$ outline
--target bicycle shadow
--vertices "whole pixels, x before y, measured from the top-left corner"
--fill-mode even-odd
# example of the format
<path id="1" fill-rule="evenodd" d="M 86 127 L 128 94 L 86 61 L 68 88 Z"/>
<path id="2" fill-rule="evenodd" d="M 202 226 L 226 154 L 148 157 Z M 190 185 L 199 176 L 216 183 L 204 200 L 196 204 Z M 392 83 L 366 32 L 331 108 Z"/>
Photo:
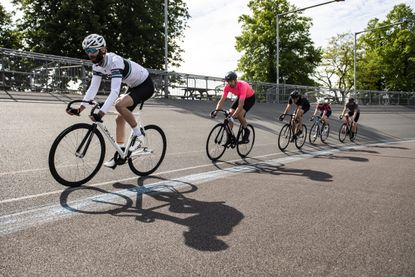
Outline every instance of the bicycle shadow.
<path id="1" fill-rule="evenodd" d="M 219 237 L 228 235 L 232 233 L 234 227 L 238 225 L 244 217 L 242 213 L 233 207 L 226 205 L 224 201 L 217 201 L 213 202 L 203 201 L 184 196 L 184 194 L 196 192 L 198 187 L 190 183 L 174 180 L 169 180 L 153 176 L 151 177 L 142 177 L 137 180 L 138 186 L 132 184 L 114 183 L 113 187 L 120 190 L 115 192 L 106 190 L 101 188 L 84 186 L 76 188 L 71 188 L 67 189 L 61 194 L 60 199 L 61 206 L 73 212 L 98 215 L 107 214 L 119 217 L 133 217 L 138 221 L 144 223 L 152 223 L 158 220 L 163 220 L 187 227 L 187 230 L 183 232 L 185 244 L 190 247 L 202 251 L 222 251 L 229 248 L 229 245 Z M 101 205 L 109 207 L 101 211 L 99 207 L 92 208 L 88 207 L 80 207 L 68 201 L 72 193 L 81 190 L 86 190 L 101 194 L 95 199 L 91 199 L 92 204 L 96 206 Z M 144 186 L 144 181 L 151 178 L 160 179 L 159 183 L 168 182 L 173 182 L 177 185 L 172 186 L 160 184 L 153 187 Z M 150 197 L 154 200 L 160 202 L 159 204 L 150 208 L 142 208 L 146 197 Z M 157 211 L 163 208 L 168 208 L 168 212 L 163 212 Z M 179 189 L 188 189 L 181 192 Z M 189 215 L 184 218 L 183 215 Z"/>
<path id="2" fill-rule="evenodd" d="M 255 160 L 255 163 L 248 163 L 247 159 L 243 159 L 243 162 L 220 162 L 220 164 L 235 166 L 241 166 L 245 165 L 253 168 L 250 170 L 248 169 L 244 172 L 249 173 L 266 173 L 274 175 L 287 175 L 300 176 L 305 177 L 311 180 L 321 182 L 332 182 L 333 176 L 325 172 L 307 169 L 298 169 L 288 168 L 282 163 L 275 164 L 271 164 L 259 159 L 253 158 L 248 158 L 251 160 Z M 219 166 L 219 162 L 213 164 L 214 166 L 220 170 L 227 171 L 227 170 L 232 171 L 227 168 L 222 168 Z"/>

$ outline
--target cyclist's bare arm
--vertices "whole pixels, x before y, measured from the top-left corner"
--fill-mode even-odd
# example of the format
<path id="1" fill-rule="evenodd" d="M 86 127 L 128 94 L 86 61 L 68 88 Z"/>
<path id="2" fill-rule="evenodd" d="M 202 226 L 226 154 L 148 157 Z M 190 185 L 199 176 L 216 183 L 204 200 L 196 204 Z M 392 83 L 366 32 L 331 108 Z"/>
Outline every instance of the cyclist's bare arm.
<path id="1" fill-rule="evenodd" d="M 223 107 L 226 100 L 226 96 L 225 98 L 223 94 L 222 96 L 218 103 L 217 102 L 216 110 L 221 110 Z"/>

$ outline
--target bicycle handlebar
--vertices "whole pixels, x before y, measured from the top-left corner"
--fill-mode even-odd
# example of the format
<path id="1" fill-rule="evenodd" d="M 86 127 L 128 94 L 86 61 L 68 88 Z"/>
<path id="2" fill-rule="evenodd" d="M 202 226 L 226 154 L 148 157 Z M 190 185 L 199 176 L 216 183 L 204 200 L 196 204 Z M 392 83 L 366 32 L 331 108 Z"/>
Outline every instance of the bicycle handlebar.
<path id="1" fill-rule="evenodd" d="M 96 109 L 102 107 L 103 103 L 104 102 L 97 102 L 94 100 L 88 100 L 90 101 L 82 100 L 74 100 L 70 102 L 69 102 L 67 106 L 67 110 L 72 109 L 71 105 L 72 106 L 75 103 L 88 103 L 90 105 L 94 105 L 94 106 L 91 110 L 90 115 L 92 115 Z"/>

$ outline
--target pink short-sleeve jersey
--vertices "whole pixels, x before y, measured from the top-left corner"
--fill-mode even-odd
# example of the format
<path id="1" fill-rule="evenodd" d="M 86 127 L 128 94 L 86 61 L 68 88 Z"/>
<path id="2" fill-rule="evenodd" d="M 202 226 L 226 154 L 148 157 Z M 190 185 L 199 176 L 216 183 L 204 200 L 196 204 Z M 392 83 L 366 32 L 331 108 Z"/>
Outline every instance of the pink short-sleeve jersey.
<path id="1" fill-rule="evenodd" d="M 224 93 L 223 94 L 225 98 L 227 97 L 229 92 L 233 93 L 235 95 L 240 99 L 245 99 L 250 97 L 254 94 L 254 90 L 252 88 L 246 81 L 238 80 L 235 87 L 234 88 L 230 87 L 227 83 L 224 89 Z"/>

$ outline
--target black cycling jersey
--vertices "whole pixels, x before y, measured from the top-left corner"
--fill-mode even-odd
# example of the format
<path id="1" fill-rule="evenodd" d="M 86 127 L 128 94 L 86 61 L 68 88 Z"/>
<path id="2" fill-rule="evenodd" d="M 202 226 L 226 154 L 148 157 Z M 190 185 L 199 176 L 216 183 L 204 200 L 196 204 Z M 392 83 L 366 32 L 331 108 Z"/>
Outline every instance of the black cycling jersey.
<path id="1" fill-rule="evenodd" d="M 309 101 L 304 97 L 300 96 L 299 97 L 296 103 L 294 103 L 298 106 L 301 106 L 304 111 L 305 112 L 309 110 L 310 109 L 310 105 Z M 289 104 L 293 104 L 294 102 L 291 96 L 288 101 Z"/>

